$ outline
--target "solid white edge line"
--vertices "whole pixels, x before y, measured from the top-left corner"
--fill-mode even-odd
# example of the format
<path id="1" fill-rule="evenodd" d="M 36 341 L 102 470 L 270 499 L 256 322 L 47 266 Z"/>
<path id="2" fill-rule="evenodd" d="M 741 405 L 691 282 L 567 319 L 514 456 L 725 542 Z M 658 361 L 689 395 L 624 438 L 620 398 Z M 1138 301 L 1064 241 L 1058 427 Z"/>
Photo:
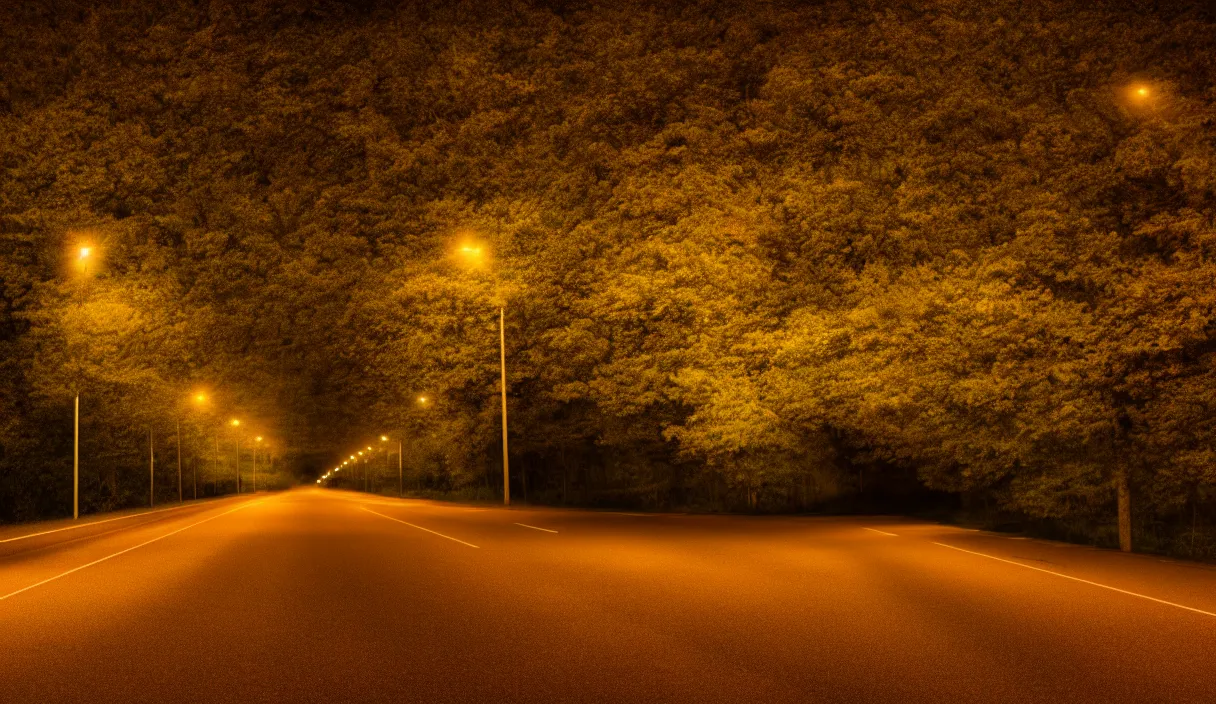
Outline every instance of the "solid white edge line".
<path id="1" fill-rule="evenodd" d="M 59 532 L 103 524 L 114 521 L 123 520 L 135 517 L 150 515 L 166 511 L 178 510 L 189 507 L 189 505 L 182 505 L 147 511 L 96 521 L 91 521 L 77 524 L 55 529 L 8 538 L 4 539 L 0 539 L 0 544 L 21 540 Z"/>
<path id="2" fill-rule="evenodd" d="M 891 533 L 876 529 L 867 527 L 862 527 L 866 530 L 888 536 L 894 537 L 898 537 L 898 534 Z"/>
<path id="3" fill-rule="evenodd" d="M 516 525 L 536 530 L 541 531 L 552 533 L 558 533 L 558 531 L 534 526 L 517 522 Z"/>
<path id="4" fill-rule="evenodd" d="M 462 544 L 472 548 L 480 548 L 478 546 L 438 532 L 395 518 L 380 513 L 367 508 L 361 505 L 360 509 L 389 520 L 395 521 L 406 525 Z"/>
<path id="5" fill-rule="evenodd" d="M 11 597 L 92 566 L 145 546 L 233 512 L 260 503 L 266 499 L 264 499 L 242 504 L 229 510 L 175 530 L 160 536 L 69 570 L 25 587 L 0 597 L 0 602 Z"/>
<path id="6" fill-rule="evenodd" d="M 1209 616 L 1216 617 L 1215 613 L 1141 594 L 1057 572 L 986 554 L 961 548 L 946 544 L 936 542 L 933 544 L 962 552 L 1049 574 L 1063 578 L 1131 596 L 1137 597 L 1158 603 Z"/>

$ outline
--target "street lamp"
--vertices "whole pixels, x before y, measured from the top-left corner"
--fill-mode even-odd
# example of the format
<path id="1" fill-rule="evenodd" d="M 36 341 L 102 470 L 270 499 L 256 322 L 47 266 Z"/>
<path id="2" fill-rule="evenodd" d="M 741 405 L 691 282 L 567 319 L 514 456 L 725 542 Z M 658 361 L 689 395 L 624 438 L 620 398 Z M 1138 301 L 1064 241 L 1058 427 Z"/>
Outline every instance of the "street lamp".
<path id="1" fill-rule="evenodd" d="M 78 389 L 74 399 L 74 432 L 73 455 L 73 519 L 77 520 L 79 516 L 79 427 L 80 405 L 80 394 Z M 92 246 L 87 244 L 79 247 L 77 254 L 77 264 L 84 275 L 88 275 L 88 264 L 94 256 L 94 250 Z"/>
<path id="2" fill-rule="evenodd" d="M 179 503 L 182 503 L 181 457 L 180 416 L 177 420 L 177 441 L 179 492 Z M 196 454 L 193 466 L 192 478 L 193 484 L 193 498 L 197 501 L 197 470 L 198 458 Z M 192 397 L 192 400 L 196 406 L 200 407 L 207 403 L 207 397 L 205 393 L 201 392 L 195 392 Z"/>
<path id="3" fill-rule="evenodd" d="M 399 460 L 398 464 L 399 474 L 399 498 L 403 496 L 403 461 L 402 457 L 403 449 L 403 444 L 400 436 L 398 439 L 398 456 Z M 389 466 L 389 449 L 386 445 L 386 467 Z M 381 435 L 380 440 L 386 443 L 391 439 L 387 436 Z"/>
<path id="4" fill-rule="evenodd" d="M 254 449 L 253 466 L 253 491 L 255 494 L 257 490 L 256 483 L 256 474 L 258 455 L 258 447 L 263 441 L 263 436 L 257 436 L 255 440 L 257 444 Z"/>
<path id="5" fill-rule="evenodd" d="M 236 493 L 241 494 L 240 458 L 240 438 L 239 431 L 234 431 L 235 441 L 236 478 Z M 229 424 L 234 428 L 239 428 L 242 422 L 238 419 L 232 419 Z"/>
<path id="6" fill-rule="evenodd" d="M 507 404 L 506 388 L 507 384 L 505 361 L 505 305 L 500 305 L 499 331 L 500 335 L 500 372 L 502 419 L 503 471 L 504 483 L 504 505 L 510 505 Z M 482 246 L 470 243 L 466 243 L 459 248 L 459 252 L 470 267 L 480 267 L 484 262 Z"/>
<path id="7" fill-rule="evenodd" d="M 94 249 L 88 245 L 79 247 L 77 258 L 77 262 L 82 274 L 88 275 L 88 266 L 94 254 Z"/>
<path id="8" fill-rule="evenodd" d="M 1157 98 L 1156 92 L 1151 84 L 1143 83 L 1134 83 L 1126 87 L 1126 95 L 1129 102 L 1135 105 L 1143 107 L 1148 107 L 1155 103 Z"/>
<path id="9" fill-rule="evenodd" d="M 73 519 L 77 521 L 79 513 L 78 498 L 79 500 L 79 403 L 80 397 L 79 392 L 76 395 L 74 405 L 74 435 L 73 458 Z"/>
<path id="10" fill-rule="evenodd" d="M 155 506 L 154 498 L 155 492 L 154 474 L 155 470 L 154 439 L 154 432 L 150 423 L 149 428 L 149 433 L 150 485 L 150 509 Z"/>

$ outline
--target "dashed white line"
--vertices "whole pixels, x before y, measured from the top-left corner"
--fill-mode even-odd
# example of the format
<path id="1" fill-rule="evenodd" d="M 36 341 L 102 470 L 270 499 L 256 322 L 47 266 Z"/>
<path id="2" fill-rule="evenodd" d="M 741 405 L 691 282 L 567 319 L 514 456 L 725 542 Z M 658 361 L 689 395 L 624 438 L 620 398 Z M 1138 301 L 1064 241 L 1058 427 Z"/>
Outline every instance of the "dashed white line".
<path id="1" fill-rule="evenodd" d="M 1009 564 L 1078 582 L 1158 603 L 1209 616 L 1216 617 L 1215 613 L 1191 607 L 1103 584 L 1061 573 L 982 553 L 969 550 L 946 544 L 934 542 L 934 544 L 961 552 L 983 557 Z"/>
<path id="2" fill-rule="evenodd" d="M 406 525 L 447 539 L 467 546 L 473 548 L 480 548 L 478 546 L 447 535 L 386 515 L 361 506 L 360 508 L 365 511 L 389 520 L 395 521 Z"/>
<path id="3" fill-rule="evenodd" d="M 517 522 L 516 525 L 535 530 L 542 531 L 550 533 L 558 533 L 558 531 L 534 526 Z"/>
<path id="4" fill-rule="evenodd" d="M 266 499 L 241 504 L 229 510 L 183 527 L 136 545 L 77 567 L 4 595 L 0 597 L 0 601 L 4 600 L 100 563 L 158 541 L 233 512 L 260 503 Z"/>
<path id="5" fill-rule="evenodd" d="M 862 527 L 866 530 L 888 536 L 894 537 L 898 537 L 898 534 L 891 533 L 876 529 L 867 527 Z"/>

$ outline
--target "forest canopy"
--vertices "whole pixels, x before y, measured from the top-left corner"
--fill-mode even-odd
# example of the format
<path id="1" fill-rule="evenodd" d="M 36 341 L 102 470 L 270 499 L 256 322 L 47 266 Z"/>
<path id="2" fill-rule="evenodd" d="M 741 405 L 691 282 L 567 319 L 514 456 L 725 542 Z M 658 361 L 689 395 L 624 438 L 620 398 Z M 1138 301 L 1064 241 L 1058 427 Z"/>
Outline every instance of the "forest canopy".
<path id="1" fill-rule="evenodd" d="M 81 395 L 82 511 L 145 501 L 149 428 L 168 439 L 180 423 L 186 455 L 207 473 L 231 462 L 225 418 L 239 414 L 275 440 L 274 466 L 313 478 L 363 441 L 387 432 L 404 439 L 411 486 L 440 491 L 502 491 L 498 435 L 498 309 L 505 309 L 513 472 L 535 501 L 773 511 L 874 506 L 879 497 L 957 495 L 961 504 L 1113 542 L 1118 494 L 1131 497 L 1137 539 L 1161 550 L 1216 550 L 1216 532 L 1194 537 L 1199 516 L 1216 519 L 1216 223 L 1216 24 L 1202 5 L 1128 2 L 520 2 L 425 3 L 135 0 L 109 4 L 39 0 L 7 6 L 0 42 L 0 520 L 70 513 L 73 398 Z M 482 268 L 461 267 L 452 252 L 470 241 L 489 253 Z M 80 271 L 79 247 L 93 247 L 94 269 Z M 205 410 L 188 403 L 200 387 L 214 398 Z"/>

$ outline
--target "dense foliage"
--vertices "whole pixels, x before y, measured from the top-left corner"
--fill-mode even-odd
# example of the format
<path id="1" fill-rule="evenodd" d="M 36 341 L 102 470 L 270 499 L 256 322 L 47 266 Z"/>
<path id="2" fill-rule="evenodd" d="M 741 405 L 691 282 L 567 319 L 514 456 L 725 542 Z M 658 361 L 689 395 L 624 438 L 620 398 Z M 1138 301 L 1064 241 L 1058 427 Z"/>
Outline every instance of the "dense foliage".
<path id="1" fill-rule="evenodd" d="M 410 486 L 498 492 L 497 307 L 505 305 L 513 468 L 533 500 L 765 510 L 847 505 L 861 497 L 914 492 L 917 485 L 963 496 L 965 504 L 1113 541 L 1117 485 L 1127 485 L 1141 544 L 1181 552 L 1215 516 L 1216 317 L 1216 26 L 1202 8 L 1119 2 L 615 2 L 320 3 L 299 1 L 71 3 L 24 2 L 0 28 L 0 297 L 0 519 L 64 511 L 70 494 L 71 398 L 81 392 L 86 505 L 94 509 L 146 497 L 147 428 L 165 436 L 182 416 L 189 456 L 203 462 L 226 414 L 251 416 L 303 473 L 328 468 L 343 452 L 385 431 L 404 438 Z M 493 255 L 479 268 L 462 267 L 452 251 L 475 242 Z M 82 241 L 98 248 L 98 268 L 84 276 L 71 260 Z M 215 394 L 209 413 L 188 409 L 188 392 L 203 385 Z M 1216 550 L 1201 533 L 1195 552 Z"/>

